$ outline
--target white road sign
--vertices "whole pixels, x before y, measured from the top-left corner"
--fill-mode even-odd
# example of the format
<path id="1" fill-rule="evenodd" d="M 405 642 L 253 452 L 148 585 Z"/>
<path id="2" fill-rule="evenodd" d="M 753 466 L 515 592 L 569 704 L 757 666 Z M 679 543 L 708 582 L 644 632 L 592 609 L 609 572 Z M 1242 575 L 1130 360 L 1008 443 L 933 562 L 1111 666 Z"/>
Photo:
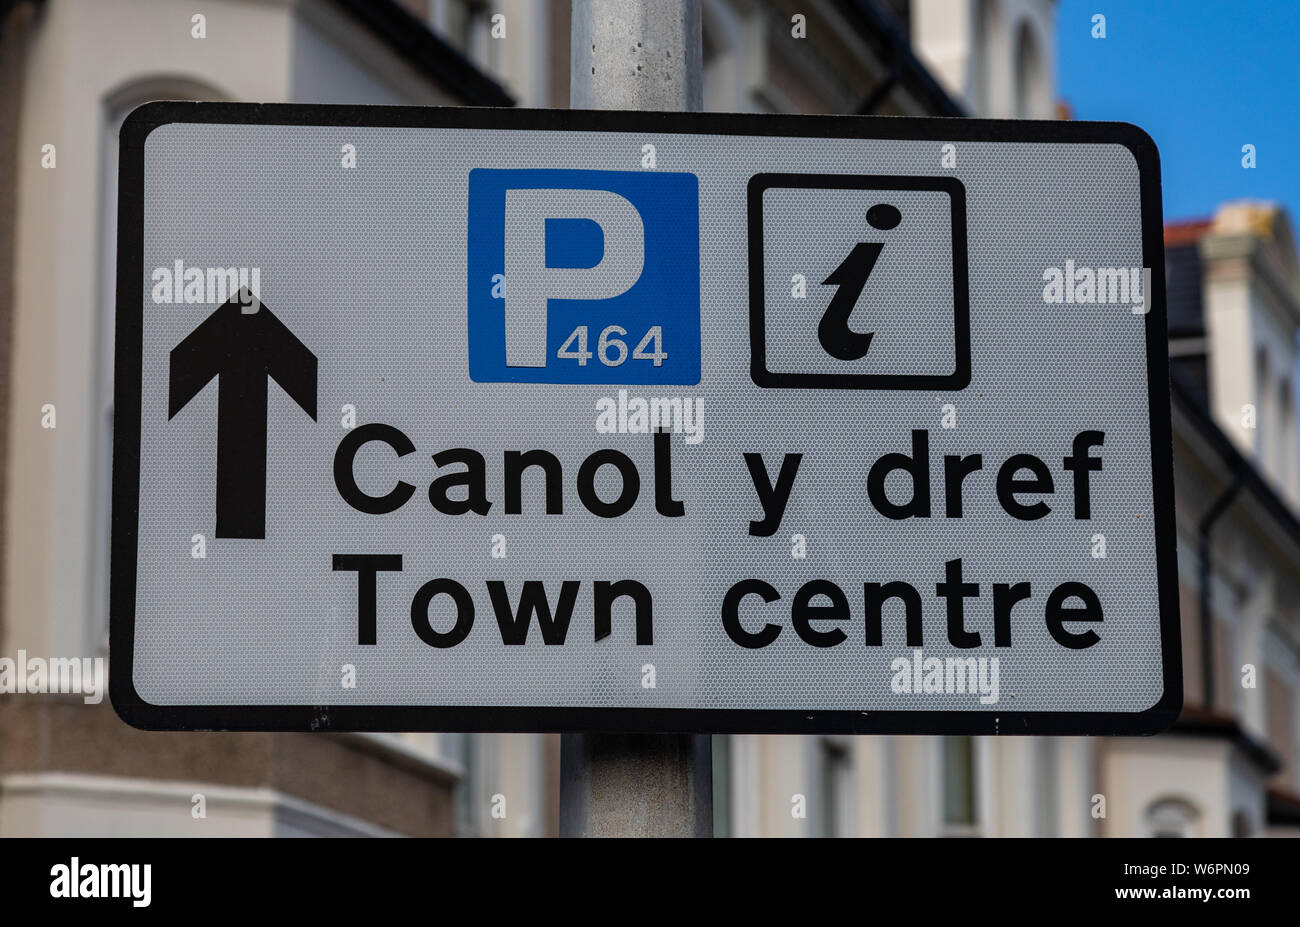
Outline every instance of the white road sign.
<path id="1" fill-rule="evenodd" d="M 148 728 L 1140 733 L 1168 726 L 1181 704 L 1158 156 L 1150 138 L 1130 125 L 1089 123 L 161 103 L 139 108 L 122 128 L 112 564 L 111 698 L 126 721 Z"/>

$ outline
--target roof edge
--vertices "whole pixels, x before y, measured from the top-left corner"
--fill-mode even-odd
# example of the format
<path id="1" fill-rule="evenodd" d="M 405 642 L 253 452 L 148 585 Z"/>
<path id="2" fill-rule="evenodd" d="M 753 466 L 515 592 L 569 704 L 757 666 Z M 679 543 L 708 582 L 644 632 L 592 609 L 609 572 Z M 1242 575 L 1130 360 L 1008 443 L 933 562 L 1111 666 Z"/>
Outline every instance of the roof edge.
<path id="1" fill-rule="evenodd" d="M 1212 414 L 1202 403 L 1199 390 L 1186 373 L 1176 366 L 1171 365 L 1170 374 L 1171 393 L 1229 471 L 1240 476 L 1246 489 L 1257 499 L 1293 541 L 1300 547 L 1300 520 L 1250 459 L 1242 454 L 1213 419 Z"/>
<path id="2" fill-rule="evenodd" d="M 903 89 L 931 110 L 927 115 L 934 116 L 963 117 L 971 114 L 948 93 L 917 56 L 908 37 L 898 26 L 892 15 L 879 9 L 871 0 L 832 0 L 832 4 L 844 18 L 872 48 L 887 68 L 896 68 L 897 86 L 885 86 L 884 98 L 893 89 Z"/>
<path id="3" fill-rule="evenodd" d="M 516 101 L 505 89 L 453 46 L 437 35 L 422 21 L 392 0 L 332 0 L 335 5 L 393 49 L 412 67 L 458 97 L 460 104 L 505 107 L 514 106 Z"/>
<path id="4" fill-rule="evenodd" d="M 1283 766 L 1281 759 L 1275 751 L 1245 730 L 1235 718 L 1200 708 L 1184 706 L 1183 710 L 1168 733 L 1175 735 L 1209 737 L 1228 741 L 1239 749 L 1264 772 L 1271 774 L 1278 772 Z"/>

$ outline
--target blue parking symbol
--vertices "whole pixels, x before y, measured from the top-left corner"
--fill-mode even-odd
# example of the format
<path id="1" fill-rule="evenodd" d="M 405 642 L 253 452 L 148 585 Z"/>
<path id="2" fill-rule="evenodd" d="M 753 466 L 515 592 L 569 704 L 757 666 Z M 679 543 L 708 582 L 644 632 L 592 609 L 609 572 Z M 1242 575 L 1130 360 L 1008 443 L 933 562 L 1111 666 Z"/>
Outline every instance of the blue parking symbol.
<path id="1" fill-rule="evenodd" d="M 476 169 L 469 172 L 467 262 L 469 373 L 475 382 L 504 382 L 695 385 L 700 381 L 700 309 L 698 179 L 691 173 L 528 169 L 523 170 Z"/>

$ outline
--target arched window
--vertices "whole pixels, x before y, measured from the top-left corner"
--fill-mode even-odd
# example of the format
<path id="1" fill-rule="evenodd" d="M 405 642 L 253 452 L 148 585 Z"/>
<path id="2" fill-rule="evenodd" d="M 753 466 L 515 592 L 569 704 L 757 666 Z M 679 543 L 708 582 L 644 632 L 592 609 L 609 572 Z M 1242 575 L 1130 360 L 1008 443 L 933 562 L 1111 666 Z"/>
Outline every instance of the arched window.
<path id="1" fill-rule="evenodd" d="M 1144 814 L 1144 824 L 1148 837 L 1188 837 L 1197 835 L 1201 815 L 1196 806 L 1186 799 L 1178 797 L 1166 797 L 1150 802 Z"/>
<path id="2" fill-rule="evenodd" d="M 1050 115 L 1051 101 L 1049 97 L 1050 85 L 1043 53 L 1037 36 L 1027 21 L 1022 21 L 1017 27 L 1014 45 L 1014 84 L 1015 116 L 1019 118 L 1045 118 Z"/>

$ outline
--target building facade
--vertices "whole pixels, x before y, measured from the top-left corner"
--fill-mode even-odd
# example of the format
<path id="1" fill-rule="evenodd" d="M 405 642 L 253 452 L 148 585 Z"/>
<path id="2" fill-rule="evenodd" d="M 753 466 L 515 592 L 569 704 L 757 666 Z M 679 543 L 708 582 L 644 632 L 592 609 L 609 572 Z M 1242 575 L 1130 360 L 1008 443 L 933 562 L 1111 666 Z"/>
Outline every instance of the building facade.
<path id="1" fill-rule="evenodd" d="M 3 469 L 2 651 L 54 657 L 107 656 L 107 561 L 118 126 L 135 105 L 155 99 L 510 105 L 514 98 L 449 45 L 389 4 L 276 0 L 213 0 L 197 6 L 163 0 L 19 0 L 0 4 L 0 73 L 5 89 L 0 192 L 0 329 L 5 350 L 0 392 L 7 407 Z M 107 700 L 87 706 L 80 696 L 12 695 L 0 698 L 0 834 L 451 834 L 457 831 L 456 788 L 466 779 L 462 746 L 431 735 L 154 734 L 130 729 L 117 718 Z M 42 427 L 42 407 L 56 410 L 55 428 Z"/>
<path id="2" fill-rule="evenodd" d="M 1144 739 L 725 736 L 714 737 L 715 820 L 718 835 L 1082 836 L 1280 834 L 1300 831 L 1300 625 L 1294 585 L 1300 558 L 1300 469 L 1294 396 L 1300 292 L 1292 230 L 1285 215 L 1260 204 L 1231 204 L 1207 221 L 1170 226 L 1167 240 L 1186 711 L 1171 733 Z M 569 0 L 205 0 L 200 9 L 174 0 L 2 0 L 0 9 L 0 278 L 0 399 L 7 407 L 0 468 L 0 654 L 106 655 L 108 497 L 117 129 L 131 108 L 150 99 L 568 106 Z M 554 735 L 454 735 L 150 734 L 125 727 L 107 704 L 48 696 L 0 696 L 0 834 L 443 834 L 542 837 L 558 830 L 559 739 Z M 716 111 L 1051 118 L 1056 114 L 1054 0 L 703 0 L 704 108 Z M 57 428 L 41 427 L 45 406 L 57 408 Z"/>

